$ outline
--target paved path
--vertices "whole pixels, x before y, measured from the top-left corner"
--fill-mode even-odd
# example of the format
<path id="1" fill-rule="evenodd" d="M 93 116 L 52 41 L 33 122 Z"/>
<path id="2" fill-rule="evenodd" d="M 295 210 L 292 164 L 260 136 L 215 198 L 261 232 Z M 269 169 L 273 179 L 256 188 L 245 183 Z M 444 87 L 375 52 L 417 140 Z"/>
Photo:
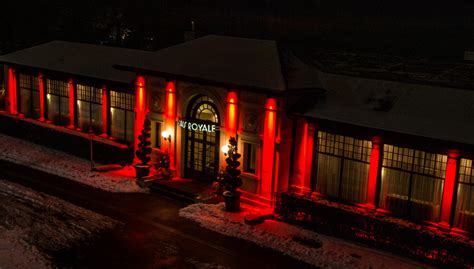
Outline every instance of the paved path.
<path id="1" fill-rule="evenodd" d="M 121 221 L 126 224 L 124 228 L 104 235 L 87 245 L 80 245 L 76 248 L 53 254 L 56 263 L 62 267 L 96 268 L 100 267 L 135 268 L 198 268 L 202 265 L 208 263 L 225 266 L 232 268 L 305 268 L 309 266 L 277 252 L 237 239 L 226 237 L 211 231 L 201 228 L 194 223 L 179 217 L 178 210 L 186 204 L 159 195 L 134 193 L 109 193 L 56 176 L 0 160 L 0 176 L 36 190 L 58 197 L 69 202 Z"/>

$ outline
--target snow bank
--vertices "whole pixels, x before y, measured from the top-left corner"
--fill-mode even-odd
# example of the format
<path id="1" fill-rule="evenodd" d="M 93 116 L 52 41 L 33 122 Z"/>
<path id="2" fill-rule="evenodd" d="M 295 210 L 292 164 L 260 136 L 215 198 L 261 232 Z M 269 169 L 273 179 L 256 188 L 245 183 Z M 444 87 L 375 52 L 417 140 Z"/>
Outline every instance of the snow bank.
<path id="1" fill-rule="evenodd" d="M 0 159 L 23 165 L 52 174 L 67 178 L 93 187 L 112 192 L 145 192 L 136 183 L 132 167 L 126 167 L 122 170 L 104 173 L 92 172 L 89 161 L 55 150 L 26 141 L 2 134 L 0 134 Z"/>
<path id="2" fill-rule="evenodd" d="M 37 248 L 26 243 L 22 238 L 25 232 L 19 229 L 7 230 L 0 225 L 0 234 L 1 238 L 0 243 L 0 268 L 10 269 L 19 268 L 17 269 L 28 268 L 35 268 L 40 269 L 52 267 L 48 260 L 37 250 Z"/>
<path id="3" fill-rule="evenodd" d="M 201 226 L 225 235 L 240 238 L 254 243 L 261 246 L 270 248 L 315 266 L 323 268 L 425 268 L 428 267 L 404 258 L 358 245 L 342 240 L 323 235 L 291 225 L 277 221 L 267 220 L 263 224 L 252 226 L 245 224 L 244 219 L 246 215 L 255 213 L 253 208 L 247 205 L 243 205 L 243 212 L 237 213 L 232 213 L 224 211 L 224 203 L 218 204 L 194 204 L 181 209 L 179 213 L 180 216 L 194 221 L 200 224 Z"/>
<path id="4" fill-rule="evenodd" d="M 86 242 L 104 232 L 123 224 L 110 218 L 76 206 L 54 197 L 33 191 L 20 185 L 5 181 L 0 179 L 0 268 L 48 268 L 52 267 L 50 254 L 69 248 L 82 242 Z"/>

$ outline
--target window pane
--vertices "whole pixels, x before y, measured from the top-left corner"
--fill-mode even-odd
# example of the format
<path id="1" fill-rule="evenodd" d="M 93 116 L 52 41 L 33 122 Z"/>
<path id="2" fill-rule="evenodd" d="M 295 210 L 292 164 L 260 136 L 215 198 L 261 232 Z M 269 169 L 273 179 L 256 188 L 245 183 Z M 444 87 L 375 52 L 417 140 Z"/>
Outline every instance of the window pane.
<path id="1" fill-rule="evenodd" d="M 124 140 L 125 138 L 125 122 L 126 118 L 125 115 L 125 111 L 121 109 L 111 108 L 111 136 L 120 140 Z"/>
<path id="2" fill-rule="evenodd" d="M 443 180 L 438 179 L 434 179 L 428 176 L 414 175 L 412 181 L 411 207 L 410 214 L 412 217 L 421 220 L 438 221 L 440 210 L 440 206 L 442 194 L 443 184 Z"/>
<path id="3" fill-rule="evenodd" d="M 319 153 L 318 155 L 317 180 L 316 191 L 330 196 L 338 197 L 339 184 L 341 165 L 341 160 L 340 158 Z"/>
<path id="4" fill-rule="evenodd" d="M 243 171 L 249 173 L 255 173 L 256 171 L 256 149 L 257 145 L 252 143 L 244 143 L 244 160 Z"/>
<path id="5" fill-rule="evenodd" d="M 463 184 L 459 184 L 458 191 L 458 195 L 456 207 L 455 222 L 455 226 L 459 228 L 470 232 L 474 232 L 474 190 L 474 186 Z"/>
<path id="6" fill-rule="evenodd" d="M 60 122 L 57 124 L 64 125 L 69 125 L 70 123 L 69 104 L 69 97 L 60 97 L 60 113 L 59 111 L 60 117 Z"/>
<path id="7" fill-rule="evenodd" d="M 381 188 L 380 201 L 381 207 L 394 213 L 401 215 L 406 215 L 408 212 L 408 195 L 409 191 L 410 173 L 383 167 L 382 170 L 382 177 Z"/>
<path id="8" fill-rule="evenodd" d="M 78 101 L 78 127 L 84 131 L 85 132 L 89 132 L 90 122 L 90 111 L 91 113 L 90 103 L 88 102 L 82 101 Z"/>
<path id="9" fill-rule="evenodd" d="M 440 208 L 447 156 L 445 155 L 429 153 L 424 151 L 385 145 L 384 150 L 382 174 L 382 189 L 380 199 L 380 203 L 382 207 L 397 214 L 406 215 L 418 220 L 437 221 L 439 218 Z"/>
<path id="10" fill-rule="evenodd" d="M 341 198 L 347 200 L 359 203 L 365 203 L 367 198 L 367 183 L 369 171 L 369 164 L 350 160 L 344 160 L 343 176 L 341 184 Z"/>
<path id="11" fill-rule="evenodd" d="M 31 94 L 30 90 L 21 88 L 20 91 L 20 113 L 24 114 L 25 116 L 30 117 L 31 113 L 31 104 L 32 100 L 31 99 Z"/>

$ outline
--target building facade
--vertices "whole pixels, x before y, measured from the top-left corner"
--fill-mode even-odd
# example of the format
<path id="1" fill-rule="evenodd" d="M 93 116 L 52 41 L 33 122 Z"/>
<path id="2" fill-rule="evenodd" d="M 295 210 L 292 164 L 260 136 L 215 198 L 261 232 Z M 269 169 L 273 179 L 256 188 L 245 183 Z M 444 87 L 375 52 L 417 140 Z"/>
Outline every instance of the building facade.
<path id="1" fill-rule="evenodd" d="M 273 41 L 213 36 L 209 36 L 154 52 L 148 52 L 64 42 L 52 42 L 0 57 L 4 67 L 6 93 L 0 104 L 2 118 L 54 130 L 71 138 L 92 139 L 97 143 L 129 151 L 122 160 L 133 163 L 132 153 L 146 117 L 152 122 L 151 139 L 154 155 L 169 154 L 174 176 L 211 182 L 225 164 L 221 149 L 231 136 L 237 138 L 241 161 L 244 198 L 254 203 L 272 205 L 278 192 L 301 193 L 307 196 L 324 198 L 405 218 L 427 225 L 469 233 L 474 231 L 474 187 L 472 161 L 473 129 L 469 125 L 474 116 L 470 109 L 474 96 L 470 90 L 360 78 L 351 76 L 330 74 L 282 64 L 282 55 Z M 117 162 L 116 157 L 108 157 L 109 162 Z"/>

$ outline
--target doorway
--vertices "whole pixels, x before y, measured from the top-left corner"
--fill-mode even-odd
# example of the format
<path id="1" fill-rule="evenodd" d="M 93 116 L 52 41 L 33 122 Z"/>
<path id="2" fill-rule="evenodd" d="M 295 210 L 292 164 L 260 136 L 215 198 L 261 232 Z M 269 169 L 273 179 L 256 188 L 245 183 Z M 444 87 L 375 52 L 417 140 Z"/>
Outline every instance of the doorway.
<path id="1" fill-rule="evenodd" d="M 191 178 L 195 178 L 208 181 L 214 180 L 219 170 L 219 147 L 220 131 L 219 133 L 220 120 L 215 103 L 208 96 L 202 95 L 198 95 L 192 99 L 188 106 L 186 117 L 188 124 L 192 123 L 195 128 L 185 128 L 185 158 L 186 162 L 185 173 L 185 177 Z"/>

